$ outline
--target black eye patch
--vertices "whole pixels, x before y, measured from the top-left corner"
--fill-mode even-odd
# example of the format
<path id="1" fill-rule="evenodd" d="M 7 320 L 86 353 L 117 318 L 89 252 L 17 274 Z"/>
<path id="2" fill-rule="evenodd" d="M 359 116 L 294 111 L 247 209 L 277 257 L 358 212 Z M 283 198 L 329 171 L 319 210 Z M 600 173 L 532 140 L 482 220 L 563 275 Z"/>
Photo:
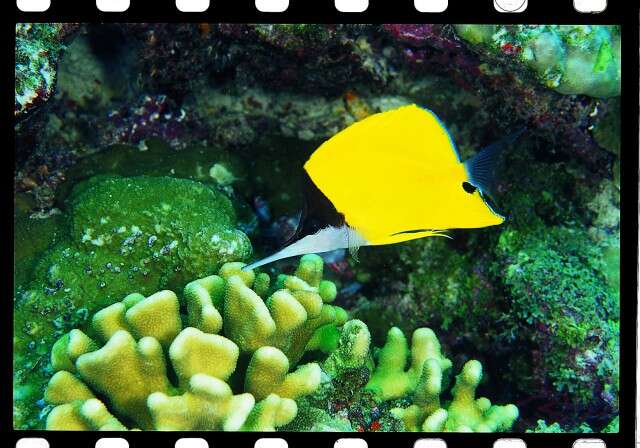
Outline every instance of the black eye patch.
<path id="1" fill-rule="evenodd" d="M 468 193 L 470 194 L 474 193 L 477 189 L 476 187 L 471 184 L 467 182 L 463 182 L 462 184 L 462 188 Z"/>

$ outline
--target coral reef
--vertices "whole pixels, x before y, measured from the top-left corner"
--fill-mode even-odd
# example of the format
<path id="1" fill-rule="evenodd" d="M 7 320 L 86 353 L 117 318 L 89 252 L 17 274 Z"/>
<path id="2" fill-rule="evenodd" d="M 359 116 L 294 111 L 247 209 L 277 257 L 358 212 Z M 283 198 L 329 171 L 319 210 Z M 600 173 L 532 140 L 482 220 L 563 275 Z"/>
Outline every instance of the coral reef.
<path id="1" fill-rule="evenodd" d="M 83 158 L 67 170 L 68 181 L 58 189 L 58 198 L 66 198 L 74 184 L 95 176 L 116 175 L 129 177 L 138 176 L 165 176 L 192 180 L 215 187 L 231 196 L 232 191 L 237 188 L 243 191 L 248 189 L 247 175 L 245 164 L 238 156 L 219 148 L 199 145 L 191 145 L 177 152 L 168 142 L 149 137 L 142 145 L 135 146 L 127 145 L 115 145 L 104 151 Z M 227 179 L 210 175 L 214 167 L 225 172 Z"/>
<path id="2" fill-rule="evenodd" d="M 518 410 L 515 405 L 498 406 L 494 405 L 485 397 L 475 398 L 477 388 L 482 378 L 482 365 L 477 361 L 469 361 L 463 367 L 461 372 L 456 378 L 455 385 L 451 392 L 453 399 L 446 409 L 441 407 L 439 396 L 441 392 L 440 378 L 442 373 L 439 366 L 432 362 L 426 369 L 416 390 L 412 405 L 408 408 L 396 410 L 397 415 L 403 419 L 407 428 L 417 431 L 432 432 L 450 431 L 461 432 L 497 432 L 510 430 L 518 416 Z"/>
<path id="3" fill-rule="evenodd" d="M 439 240 L 411 243 L 398 250 L 395 269 L 410 269 L 406 275 L 386 273 L 385 282 L 393 282 L 394 278 L 403 278 L 393 290 L 382 293 L 374 300 L 360 299 L 354 304 L 353 315 L 368 322 L 378 340 L 385 325 L 400 325 L 405 331 L 427 324 L 439 326 L 441 339 L 449 346 L 463 352 L 473 347 L 482 360 L 490 359 L 489 376 L 500 377 L 510 397 L 516 390 L 523 401 L 518 403 L 528 417 L 546 415 L 545 403 L 551 402 L 565 410 L 562 414 L 552 414 L 566 425 L 577 425 L 576 421 L 587 419 L 596 428 L 617 411 L 619 363 L 619 248 L 609 250 L 593 241 L 583 230 L 543 226 L 536 229 L 505 229 L 494 244 L 496 252 L 477 256 L 458 251 L 454 242 Z M 480 235 L 467 244 L 480 249 L 488 238 Z M 511 366 L 511 372 L 499 373 L 495 368 L 505 363 Z M 370 263 L 365 252 L 360 255 L 363 263 Z M 391 248 L 383 257 L 397 256 Z M 366 290 L 379 288 L 376 281 Z M 416 260 L 420 260 L 420 267 L 415 267 Z"/>
<path id="4" fill-rule="evenodd" d="M 258 390 L 271 380 L 248 374 L 252 355 L 254 368 L 271 356 L 262 346 L 276 347 L 281 367 L 316 362 L 323 371 L 316 392 L 296 398 L 297 418 L 278 428 L 288 430 L 388 431 L 436 427 L 446 430 L 502 430 L 512 422 L 514 430 L 578 431 L 614 429 L 618 403 L 620 248 L 620 171 L 619 28 L 609 26 L 394 24 L 377 25 L 285 24 L 141 24 L 18 24 L 16 55 L 16 106 L 15 245 L 15 427 L 42 427 L 47 408 L 40 398 L 53 369 L 47 361 L 55 339 L 78 327 L 95 343 L 85 356 L 108 347 L 111 339 L 94 333 L 88 317 L 136 292 L 148 297 L 163 289 L 178 291 L 197 278 L 180 298 L 183 315 L 171 339 L 154 337 L 163 348 L 165 399 L 182 406 L 209 403 L 213 389 L 230 410 L 233 393 L 247 394 L 246 380 Z M 302 204 L 300 167 L 319 143 L 365 116 L 414 102 L 433 110 L 448 127 L 462 160 L 523 125 L 528 132 L 503 154 L 496 181 L 495 206 L 508 220 L 497 228 L 448 232 L 453 239 L 424 239 L 390 247 L 361 248 L 358 264 L 343 254 L 326 254 L 326 277 L 337 282 L 295 287 L 296 279 L 257 276 L 250 287 L 218 271 L 224 262 L 247 260 L 253 245 L 256 257 L 271 252 L 293 235 Z M 188 326 L 232 340 L 240 352 L 234 372 L 220 383 L 203 381 L 172 360 L 168 348 Z M 304 327 L 299 343 L 289 337 L 287 322 L 302 315 L 272 316 L 273 326 L 256 319 L 227 324 L 224 298 L 214 293 L 209 305 L 201 288 L 228 291 L 248 316 L 259 302 L 288 303 L 287 289 L 296 301 L 317 311 L 319 288 L 327 301 L 339 291 L 337 301 L 356 321 L 323 300 L 321 307 L 334 324 Z M 83 382 L 104 408 L 87 395 L 82 408 L 66 402 L 63 414 L 86 426 L 82 414 L 101 416 L 103 427 L 152 427 L 150 415 L 139 424 L 111 404 L 88 377 Z M 392 341 L 433 328 L 444 348 L 426 354 L 442 364 L 423 378 L 423 365 L 404 354 L 417 348 L 384 349 L 390 326 Z M 516 403 L 521 415 L 513 424 L 513 407 L 492 407 L 474 395 L 476 388 L 497 403 Z M 218 413 L 213 427 L 252 425 L 252 419 L 231 423 Z M 136 347 L 145 339 L 126 323 L 122 328 Z M 159 420 L 159 426 L 180 425 L 175 415 Z M 292 260 L 267 268 L 270 274 L 291 265 Z M 62 369 L 80 378 L 74 362 Z M 137 308 L 130 297 L 120 306 Z M 122 178 L 143 175 L 175 178 Z"/>
<path id="5" fill-rule="evenodd" d="M 224 41 L 215 31 L 216 25 L 203 23 L 199 24 L 142 23 L 138 24 L 120 24 L 121 31 L 137 42 L 136 49 L 137 62 L 135 71 L 139 74 L 140 91 L 154 95 L 165 94 L 179 100 L 187 93 L 194 90 L 194 86 L 204 76 L 214 76 L 218 73 L 233 72 L 234 54 L 237 52 L 229 48 L 229 43 Z"/>
<path id="6" fill-rule="evenodd" d="M 322 93 L 322 95 L 340 95 L 352 85 L 377 86 L 384 86 L 393 76 L 394 69 L 388 64 L 384 55 L 374 49 L 373 39 L 378 32 L 377 27 L 364 25 L 336 24 L 332 25 L 310 24 L 260 24 L 256 25 L 234 24 L 222 24 L 217 26 L 220 33 L 235 44 L 241 43 L 245 51 L 235 51 L 235 76 L 241 78 L 244 84 L 268 85 L 272 88 L 280 89 L 284 87 L 302 93 Z"/>
<path id="7" fill-rule="evenodd" d="M 593 431 L 589 425 L 585 423 L 581 424 L 575 428 L 563 429 L 559 423 L 547 424 L 545 420 L 539 420 L 535 423 L 537 424 L 535 428 L 526 430 L 526 432 L 533 433 L 592 433 Z"/>
<path id="8" fill-rule="evenodd" d="M 269 92 L 261 88 L 235 90 L 229 89 L 206 89 L 207 95 L 199 95 L 186 102 L 201 118 L 201 122 L 217 131 L 210 138 L 216 143 L 235 146 L 251 144 L 259 139 L 258 129 L 269 129 L 272 135 L 280 135 L 313 142 L 329 137 L 351 124 L 369 114 L 387 110 L 411 103 L 410 99 L 397 95 L 373 95 L 360 98 L 352 92 L 332 98 L 326 98 L 288 92 Z"/>
<path id="9" fill-rule="evenodd" d="M 462 45 L 454 39 L 450 32 L 447 31 L 445 27 L 435 24 L 384 24 L 383 29 L 390 33 L 397 41 L 403 44 L 408 44 L 414 48 L 429 46 L 442 50 L 452 50 L 457 48 L 461 48 Z M 425 55 L 424 53 L 415 51 L 405 48 L 404 52 L 407 57 L 418 59 Z"/>
<path id="10" fill-rule="evenodd" d="M 485 133 L 489 123 L 501 123 L 502 129 L 526 123 L 563 153 L 586 159 L 593 171 L 605 170 L 610 156 L 596 145 L 588 129 L 598 129 L 604 104 L 587 98 L 556 94 L 512 73 L 503 61 L 489 61 L 458 38 L 453 27 L 444 25 L 313 25 L 121 24 L 86 28 L 86 33 L 73 40 L 59 71 L 66 76 L 42 125 L 23 130 L 18 146 L 18 154 L 39 153 L 52 173 L 64 174 L 64 164 L 107 144 L 128 142 L 139 143 L 152 136 L 163 137 L 178 149 L 196 142 L 244 151 L 257 145 L 260 136 L 286 136 L 313 142 L 326 138 L 367 114 L 414 102 L 426 105 L 449 123 L 465 123 L 465 132 Z M 468 107 L 476 108 L 472 129 L 466 129 Z M 42 190 L 51 196 L 55 179 L 45 181 Z M 129 74 L 127 88 L 122 87 L 122 71 Z M 97 80 L 92 83 L 80 82 L 74 74 L 83 72 L 82 79 Z M 100 47 L 99 42 L 110 42 L 111 53 Z M 41 184 L 30 172 L 18 179 L 28 178 Z M 107 65 L 111 76 L 103 76 Z"/>
<path id="11" fill-rule="evenodd" d="M 242 270 L 243 263 L 227 263 L 214 275 L 190 282 L 185 288 L 182 301 L 187 313 L 184 326 L 179 312 L 180 304 L 176 295 L 168 290 L 158 292 L 146 298 L 138 293 L 130 294 L 123 300 L 95 313 L 88 331 L 103 343 L 102 347 L 81 330 L 73 330 L 58 340 L 51 351 L 51 365 L 55 373 L 49 382 L 45 395 L 46 402 L 55 406 L 47 416 L 47 429 L 125 429 L 127 423 L 140 429 L 183 430 L 273 430 L 290 422 L 297 413 L 295 399 L 313 392 L 319 386 L 321 370 L 317 363 L 300 364 L 295 371 L 288 373 L 297 364 L 314 332 L 324 325 L 342 325 L 346 319 L 344 311 L 327 303 L 335 299 L 335 285 L 321 278 L 323 266 L 320 256 L 303 256 L 294 275 L 281 275 L 274 284 L 275 291 L 264 301 L 270 289 L 270 276 Z M 234 396 L 232 389 L 243 388 L 243 393 Z M 176 379 L 172 384 L 167 372 L 173 372 Z M 96 394 L 106 398 L 104 402 L 97 399 Z M 168 353 L 168 364 L 162 351 Z"/>
<path id="12" fill-rule="evenodd" d="M 47 161 L 34 159 L 34 163 L 43 162 L 29 176 L 25 170 L 17 173 L 16 180 L 19 184 L 19 194 L 22 213 L 30 216 L 43 218 L 60 212 L 59 208 L 67 198 L 76 184 L 98 175 L 123 176 L 166 176 L 194 180 L 214 187 L 231 198 L 235 208 L 239 204 L 238 193 L 248 196 L 252 195 L 256 182 L 248 183 L 246 165 L 243 160 L 231 152 L 215 147 L 200 145 L 189 145 L 178 151 L 166 142 L 151 137 L 139 142 L 138 146 L 124 145 L 112 145 L 102 151 L 88 155 L 56 172 L 49 171 Z"/>
<path id="13" fill-rule="evenodd" d="M 120 27 L 138 43 L 138 68 L 142 90 L 154 94 L 163 93 L 179 99 L 201 87 L 202 77 L 208 77 L 220 83 L 237 77 L 243 84 L 272 83 L 278 88 L 288 85 L 300 91 L 311 89 L 315 92 L 325 89 L 338 94 L 350 80 L 357 79 L 364 82 L 383 83 L 390 71 L 383 58 L 373 52 L 364 35 L 368 26 L 358 25 L 279 24 L 124 24 Z"/>
<path id="14" fill-rule="evenodd" d="M 491 53 L 524 65 L 534 71 L 541 83 L 563 94 L 583 94 L 596 97 L 620 96 L 621 64 L 620 29 L 616 26 L 566 25 L 509 25 L 505 26 L 487 25 L 457 25 L 456 30 L 459 36 L 468 42 Z"/>
<path id="15" fill-rule="evenodd" d="M 455 27 L 451 25 L 424 25 L 399 24 L 383 26 L 385 30 L 396 39 L 396 48 L 414 73 L 446 76 L 466 91 L 479 95 L 483 100 L 481 108 L 492 124 L 499 123 L 513 127 L 519 126 L 515 122 L 526 123 L 539 134 L 552 142 L 563 142 L 557 149 L 573 157 L 583 158 L 594 171 L 604 168 L 607 159 L 589 133 L 589 129 L 597 123 L 600 118 L 597 112 L 602 101 L 581 96 L 561 95 L 539 84 L 527 73 L 513 68 L 509 61 L 513 58 L 496 58 L 493 53 L 479 51 L 471 44 L 467 44 L 457 36 Z M 457 25 L 458 29 L 467 25 Z"/>
<path id="16" fill-rule="evenodd" d="M 209 187 L 194 181 L 160 177 L 95 177 L 77 185 L 68 201 L 69 208 L 56 243 L 35 260 L 30 282 L 17 288 L 14 299 L 15 312 L 14 374 L 18 418 L 17 426 L 29 425 L 33 410 L 29 402 L 39 391 L 47 371 L 45 359 L 55 338 L 84 322 L 91 313 L 120 299 L 131 292 L 150 294 L 162 288 L 182 288 L 190 279 L 211 274 L 225 262 L 231 260 L 245 259 L 252 253 L 248 237 L 235 228 L 235 214 L 229 199 Z M 18 239 L 16 253 L 24 243 Z"/>
<path id="17" fill-rule="evenodd" d="M 406 332 L 426 324 L 439 329 L 438 335 L 445 345 L 458 352 L 467 352 L 471 346 L 478 359 L 482 361 L 488 378 L 500 378 L 503 386 L 491 392 L 500 400 L 514 400 L 513 393 L 519 391 L 518 405 L 522 411 L 519 427 L 525 430 L 542 417 L 556 420 L 564 427 L 575 427 L 586 421 L 594 428 L 601 428 L 617 413 L 619 356 L 619 193 L 609 167 L 606 178 L 593 177 L 585 168 L 583 160 L 548 154 L 539 142 L 525 137 L 516 148 L 506 151 L 499 170 L 496 199 L 500 210 L 506 212 L 508 220 L 502 227 L 471 232 L 451 231 L 452 240 L 432 239 L 407 243 L 399 247 L 364 249 L 360 252 L 360 263 L 352 265 L 358 277 L 370 279 L 352 305 L 352 315 L 367 322 L 375 339 L 380 340 L 388 324 L 397 325 Z M 498 371 L 506 363 L 512 366 L 508 373 Z M 463 133 L 460 146 L 465 152 L 465 137 Z"/>
<path id="18" fill-rule="evenodd" d="M 538 420 L 536 423 L 536 427 L 532 429 L 527 429 L 526 432 L 535 433 L 592 433 L 594 432 L 590 425 L 584 422 L 575 427 L 569 428 L 563 428 L 559 423 L 547 424 L 545 420 Z M 599 432 L 606 433 L 615 433 L 619 432 L 619 417 L 617 416 Z"/>
<path id="19" fill-rule="evenodd" d="M 113 33 L 113 25 L 106 25 L 100 29 L 83 27 L 68 44 L 66 49 L 58 64 L 58 82 L 56 88 L 56 100 L 64 103 L 67 107 L 72 109 L 79 108 L 100 113 L 115 101 L 127 97 L 134 88 L 128 80 L 127 75 L 133 63 L 133 55 L 126 51 L 124 36 Z M 108 38 L 108 43 L 103 40 Z"/>

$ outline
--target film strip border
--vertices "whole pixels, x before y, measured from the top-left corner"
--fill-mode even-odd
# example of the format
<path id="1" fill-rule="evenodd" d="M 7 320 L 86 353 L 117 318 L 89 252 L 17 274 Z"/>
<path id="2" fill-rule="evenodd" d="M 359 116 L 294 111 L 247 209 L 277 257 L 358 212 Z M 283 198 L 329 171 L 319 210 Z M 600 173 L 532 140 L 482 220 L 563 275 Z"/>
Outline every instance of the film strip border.
<path id="1" fill-rule="evenodd" d="M 364 23 L 387 22 L 409 23 L 417 21 L 437 23 L 474 23 L 480 21 L 491 23 L 514 23 L 518 22 L 541 23 L 604 24 L 620 23 L 625 17 L 625 2 L 618 0 L 566 0 L 550 3 L 541 1 L 515 0 L 482 0 L 471 3 L 459 0 L 407 0 L 390 2 L 382 0 L 315 0 L 312 7 L 304 0 L 236 0 L 232 2 L 215 1 L 208 4 L 209 0 L 155 0 L 151 9 L 144 0 L 103 0 L 75 2 L 68 0 L 17 0 L 15 8 L 16 21 L 92 21 L 115 22 L 125 20 L 133 22 L 173 22 L 177 21 L 252 22 Z M 38 12 L 24 12 L 19 7 L 19 2 L 39 1 L 50 2 L 48 9 Z M 207 9 L 197 12 L 184 12 L 179 9 L 183 3 L 188 1 L 205 2 Z M 263 12 L 267 2 L 274 2 L 287 8 L 273 7 L 271 12 Z M 595 5 L 607 4 L 604 10 L 596 13 L 598 6 L 589 6 L 591 1 Z M 364 5 L 365 7 L 341 7 L 341 5 Z M 112 11 L 106 12 L 99 9 L 97 4 Z M 109 2 L 113 2 L 114 7 L 108 8 Z M 427 7 L 433 3 L 433 8 Z"/>
<path id="2" fill-rule="evenodd" d="M 17 448 L 66 448 L 70 446 L 104 448 L 141 448 L 151 446 L 162 448 L 300 448 L 311 446 L 325 448 L 460 448 L 468 447 L 481 448 L 619 448 L 632 446 L 632 437 L 623 437 L 619 434 L 595 434 L 590 437 L 585 434 L 527 434 L 437 433 L 433 434 L 391 433 L 294 433 L 240 433 L 218 432 L 190 432 L 186 433 L 168 432 L 93 433 L 81 432 L 58 432 L 30 431 L 14 433 L 15 439 L 11 445 Z"/>
<path id="3" fill-rule="evenodd" d="M 415 9 L 419 12 L 434 13 L 444 12 L 448 6 L 448 0 L 414 0 Z M 607 8 L 607 0 L 576 0 L 573 7 L 579 12 L 588 13 L 601 13 Z M 182 12 L 204 12 L 210 7 L 210 0 L 176 0 L 176 8 Z M 342 12 L 364 12 L 369 6 L 369 0 L 335 0 L 335 8 Z M 262 12 L 283 12 L 287 10 L 289 5 L 289 0 L 255 0 L 256 9 Z M 494 0 L 494 7 L 500 12 L 521 12 L 527 9 L 528 0 Z M 96 0 L 97 8 L 104 12 L 124 12 L 129 8 L 130 0 Z M 36 12 L 48 10 L 52 0 L 17 0 L 17 7 L 24 12 L 32 11 Z"/>

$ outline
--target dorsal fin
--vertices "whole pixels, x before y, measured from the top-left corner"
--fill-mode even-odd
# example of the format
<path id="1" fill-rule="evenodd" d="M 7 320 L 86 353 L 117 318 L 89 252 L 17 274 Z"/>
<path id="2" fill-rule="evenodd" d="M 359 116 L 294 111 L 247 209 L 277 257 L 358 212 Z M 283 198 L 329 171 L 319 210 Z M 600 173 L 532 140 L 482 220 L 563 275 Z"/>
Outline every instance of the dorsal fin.
<path id="1" fill-rule="evenodd" d="M 487 146 L 475 155 L 464 162 L 465 167 L 471 184 L 480 189 L 481 193 L 491 197 L 495 179 L 494 174 L 496 166 L 503 149 L 517 139 L 526 129 L 522 128 L 502 139 Z"/>

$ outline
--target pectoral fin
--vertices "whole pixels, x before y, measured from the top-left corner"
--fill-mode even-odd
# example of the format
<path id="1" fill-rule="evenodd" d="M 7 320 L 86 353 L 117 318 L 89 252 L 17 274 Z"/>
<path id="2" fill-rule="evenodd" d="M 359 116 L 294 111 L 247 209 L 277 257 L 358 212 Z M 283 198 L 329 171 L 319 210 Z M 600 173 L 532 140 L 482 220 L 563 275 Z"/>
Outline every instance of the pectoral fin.
<path id="1" fill-rule="evenodd" d="M 464 162 L 468 177 L 471 184 L 480 189 L 481 193 L 486 196 L 491 197 L 495 181 L 495 169 L 503 150 L 525 132 L 525 127 L 502 139 L 487 146 L 475 155 Z"/>

